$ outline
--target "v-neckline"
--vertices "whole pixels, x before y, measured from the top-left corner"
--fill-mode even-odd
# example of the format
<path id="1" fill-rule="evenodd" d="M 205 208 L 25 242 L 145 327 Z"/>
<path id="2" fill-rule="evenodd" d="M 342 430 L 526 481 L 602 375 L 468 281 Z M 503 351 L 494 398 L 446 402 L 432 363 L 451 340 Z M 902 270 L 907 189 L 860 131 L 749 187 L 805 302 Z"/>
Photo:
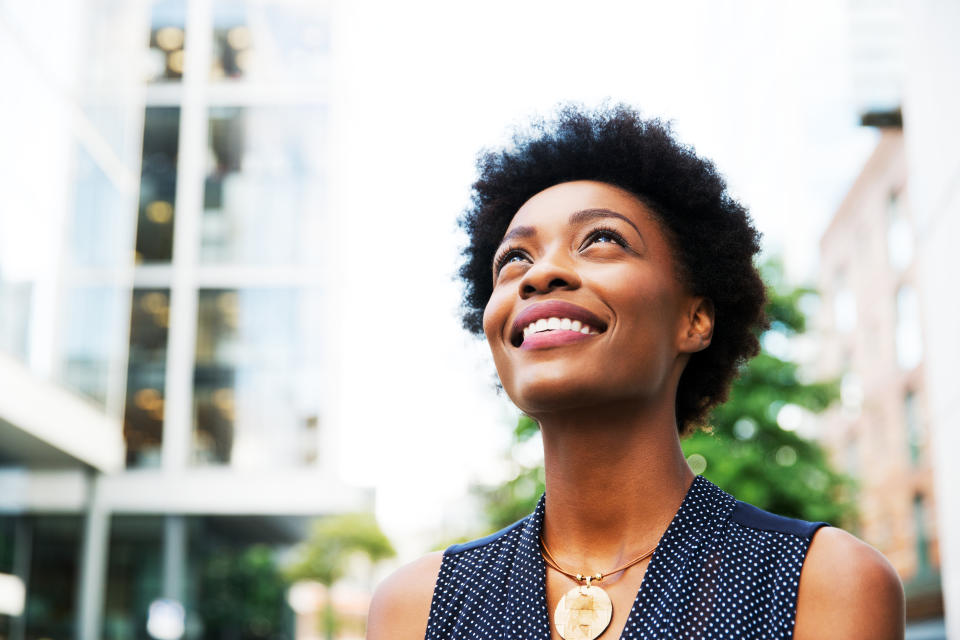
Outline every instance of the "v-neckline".
<path id="1" fill-rule="evenodd" d="M 713 527 L 707 526 L 722 514 L 707 513 L 697 507 L 710 498 L 712 493 L 723 494 L 717 487 L 701 476 L 696 476 L 667 528 L 660 538 L 648 565 L 624 625 L 617 638 L 623 640 L 631 627 L 638 628 L 643 637 L 657 638 L 670 623 L 680 603 L 677 590 L 668 588 L 670 584 L 680 584 L 689 570 L 689 561 L 704 538 L 711 536 Z M 539 540 L 542 531 L 546 496 L 542 495 L 522 534 L 521 541 L 536 564 L 537 588 L 533 590 L 536 598 L 536 611 L 532 612 L 537 620 L 536 627 L 547 633 L 536 640 L 550 640 L 552 625 L 546 594 L 546 565 L 540 553 Z M 665 595 L 657 600 L 660 616 L 649 615 L 651 607 L 643 605 L 652 601 L 658 591 Z M 733 507 L 729 506 L 723 509 L 728 517 Z"/>

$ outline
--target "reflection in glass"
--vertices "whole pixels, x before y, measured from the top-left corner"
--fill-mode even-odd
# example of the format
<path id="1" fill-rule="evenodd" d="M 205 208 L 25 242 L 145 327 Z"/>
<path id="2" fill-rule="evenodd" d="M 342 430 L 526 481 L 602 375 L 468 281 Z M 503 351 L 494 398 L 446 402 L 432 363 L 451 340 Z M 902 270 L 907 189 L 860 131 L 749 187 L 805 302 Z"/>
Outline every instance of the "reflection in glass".
<path id="1" fill-rule="evenodd" d="M 40 516 L 28 519 L 30 543 L 29 577 L 26 582 L 28 591 L 25 610 L 25 637 L 29 639 L 52 638 L 70 638 L 74 636 L 76 619 L 77 586 L 78 582 L 80 538 L 83 528 L 80 516 Z"/>
<path id="2" fill-rule="evenodd" d="M 275 639 L 294 637 L 293 613 L 287 603 L 286 594 L 288 585 L 282 577 L 280 559 L 285 551 L 305 537 L 307 524 L 304 518 L 245 516 L 241 517 L 192 517 L 187 519 L 188 575 L 188 593 L 195 594 L 188 604 L 188 638 L 191 625 L 204 632 L 193 637 L 213 640 L 222 638 Z"/>
<path id="3" fill-rule="evenodd" d="M 27 359 L 31 302 L 33 285 L 29 282 L 13 282 L 5 281 L 0 271 L 0 351 L 25 363 Z"/>
<path id="4" fill-rule="evenodd" d="M 205 186 L 204 211 L 202 222 L 201 260 L 205 262 L 238 262 L 262 264 L 289 264 L 316 261 L 319 253 L 310 245 L 315 236 L 311 231 L 323 213 L 322 188 L 325 111 L 319 108 L 236 108 L 211 108 L 209 123 L 209 164 Z"/>
<path id="5" fill-rule="evenodd" d="M 138 223 L 136 238 L 136 256 L 138 262 L 170 262 L 172 255 L 173 233 L 180 111 L 178 107 L 148 107 L 145 114 Z"/>
<path id="6" fill-rule="evenodd" d="M 914 242 L 911 224 L 904 211 L 902 199 L 900 193 L 893 193 L 889 196 L 887 211 L 887 246 L 889 262 L 898 272 L 909 266 L 913 259 Z"/>
<path id="7" fill-rule="evenodd" d="M 121 268 L 128 266 L 130 258 L 130 240 L 132 233 L 130 210 L 133 203 L 104 173 L 101 168 L 90 156 L 82 145 L 77 145 L 75 190 L 73 219 L 70 225 L 69 243 L 72 263 L 78 266 L 99 266 Z"/>
<path id="8" fill-rule="evenodd" d="M 132 304 L 129 358 L 124 425 L 124 436 L 126 443 L 126 462 L 128 467 L 155 467 L 160 465 L 163 431 L 165 370 L 169 315 L 169 292 L 165 290 L 135 290 Z"/>
<path id="9" fill-rule="evenodd" d="M 148 82 L 178 81 L 182 78 L 184 61 L 185 21 L 185 4 L 183 0 L 160 0 L 153 3 L 151 10 L 151 30 L 148 56 L 146 65 Z"/>
<path id="10" fill-rule="evenodd" d="M 196 464 L 230 464 L 235 466 L 258 468 L 309 464 L 316 460 L 319 421 L 320 363 L 319 337 L 320 311 L 316 296 L 291 288 L 231 290 L 202 290 L 199 295 L 194 401 L 195 423 L 193 457 Z"/>
<path id="11" fill-rule="evenodd" d="M 927 523 L 927 510 L 924 498 L 921 494 L 915 494 L 913 501 L 913 510 L 915 533 L 915 547 L 917 562 L 917 574 L 921 576 L 926 576 L 930 574 L 932 570 L 929 551 L 929 537 Z"/>
<path id="12" fill-rule="evenodd" d="M 904 395 L 903 409 L 904 421 L 906 425 L 907 433 L 907 438 L 911 464 L 914 466 L 918 466 L 921 460 L 922 449 L 924 444 L 925 436 L 923 424 L 920 417 L 918 403 L 916 395 L 913 391 L 909 391 Z"/>
<path id="13" fill-rule="evenodd" d="M 109 393 L 111 366 L 120 357 L 121 341 L 117 340 L 117 335 L 123 335 L 123 314 L 121 306 L 125 303 L 125 295 L 122 290 L 110 285 L 100 286 L 77 286 L 67 290 L 64 304 L 63 341 L 61 382 L 67 387 L 84 395 L 101 405 L 106 406 Z"/>
<path id="14" fill-rule="evenodd" d="M 911 370 L 921 362 L 923 355 L 923 349 L 919 300 L 915 289 L 910 284 L 904 284 L 898 290 L 896 298 L 896 325 L 895 334 L 896 356 L 899 366 L 904 370 Z"/>
<path id="15" fill-rule="evenodd" d="M 255 82 L 294 83 L 320 79 L 325 70 L 330 41 L 327 2 L 242 2 L 222 0 L 214 3 L 213 57 L 210 75 L 213 80 L 227 80 L 244 78 Z"/>
<path id="16" fill-rule="evenodd" d="M 111 521 L 104 617 L 102 637 L 106 640 L 151 640 L 146 627 L 147 612 L 150 602 L 162 596 L 162 558 L 164 523 L 163 516 L 112 516 Z"/>

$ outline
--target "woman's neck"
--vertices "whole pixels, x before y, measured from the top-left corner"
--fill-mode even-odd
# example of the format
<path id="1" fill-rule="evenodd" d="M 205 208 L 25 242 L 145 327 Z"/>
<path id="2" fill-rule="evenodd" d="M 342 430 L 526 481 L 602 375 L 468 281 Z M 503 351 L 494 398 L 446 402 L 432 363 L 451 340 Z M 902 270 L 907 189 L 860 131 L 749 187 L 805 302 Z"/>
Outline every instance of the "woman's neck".
<path id="1" fill-rule="evenodd" d="M 543 534 L 550 549 L 560 561 L 587 571 L 605 571 L 640 554 L 655 545 L 677 511 L 694 477 L 681 452 L 672 405 L 659 410 L 609 407 L 603 410 L 570 411 L 548 416 L 539 416 L 544 444 L 547 499 Z"/>

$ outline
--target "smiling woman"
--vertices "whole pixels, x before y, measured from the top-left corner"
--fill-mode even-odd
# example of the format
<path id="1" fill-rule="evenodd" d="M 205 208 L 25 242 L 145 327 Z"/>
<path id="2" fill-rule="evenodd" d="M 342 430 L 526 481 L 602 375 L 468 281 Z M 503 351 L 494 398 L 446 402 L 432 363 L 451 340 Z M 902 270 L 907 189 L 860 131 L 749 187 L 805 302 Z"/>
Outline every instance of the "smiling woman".
<path id="1" fill-rule="evenodd" d="M 763 325 L 764 286 L 752 262 L 760 241 L 744 208 L 730 197 L 714 166 L 674 140 L 668 126 L 622 106 L 592 112 L 569 107 L 516 137 L 510 149 L 483 155 L 471 206 L 460 221 L 470 237 L 461 274 L 465 284 L 464 326 L 486 336 L 504 390 L 518 407 L 541 425 L 547 489 L 533 514 L 494 535 L 426 557 L 399 570 L 380 586 L 370 609 L 369 639 L 535 640 L 693 638 L 901 638 L 903 634 L 903 588 L 883 556 L 850 535 L 833 527 L 779 517 L 738 501 L 689 469 L 680 449 L 679 437 L 703 424 L 711 408 L 724 400 L 739 366 L 758 352 L 756 333 Z"/>

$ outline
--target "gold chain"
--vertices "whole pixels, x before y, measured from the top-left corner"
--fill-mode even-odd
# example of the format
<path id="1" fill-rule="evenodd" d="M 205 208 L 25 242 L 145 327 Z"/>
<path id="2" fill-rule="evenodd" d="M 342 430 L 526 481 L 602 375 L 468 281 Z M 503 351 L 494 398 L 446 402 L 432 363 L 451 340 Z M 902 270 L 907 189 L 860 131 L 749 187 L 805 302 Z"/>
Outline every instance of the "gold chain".
<path id="1" fill-rule="evenodd" d="M 545 561 L 550 567 L 567 576 L 579 582 L 586 582 L 586 586 L 590 586 L 591 581 L 595 580 L 599 583 L 606 575 L 612 575 L 631 567 L 649 557 L 654 553 L 656 546 L 655 546 L 634 559 L 619 567 L 604 574 L 599 572 L 593 575 L 585 575 L 578 573 L 569 572 L 560 567 L 558 563 L 550 552 L 541 534 L 540 540 L 542 551 L 542 555 Z"/>

